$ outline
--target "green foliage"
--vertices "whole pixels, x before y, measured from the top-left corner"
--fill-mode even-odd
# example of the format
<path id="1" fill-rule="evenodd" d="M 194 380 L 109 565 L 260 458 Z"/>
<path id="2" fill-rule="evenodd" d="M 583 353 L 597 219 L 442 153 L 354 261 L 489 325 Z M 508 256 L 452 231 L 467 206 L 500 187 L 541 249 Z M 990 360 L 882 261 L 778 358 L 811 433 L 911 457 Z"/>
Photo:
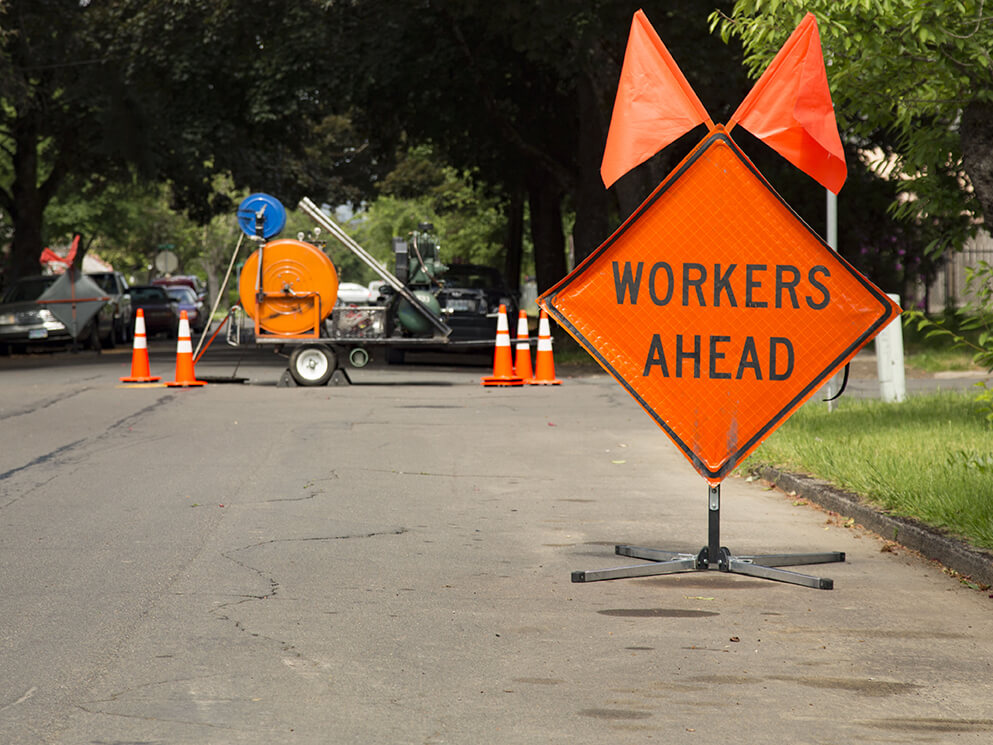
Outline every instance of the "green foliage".
<path id="1" fill-rule="evenodd" d="M 187 0 L 180 2 L 121 0 L 110 4 L 75 0 L 13 0 L 0 7 L 0 67 L 0 209 L 13 227 L 13 245 L 7 267 L 13 276 L 35 267 L 41 246 L 44 210 L 70 177 L 76 184 L 141 181 L 170 186 L 172 202 L 204 225 L 214 214 L 229 213 L 233 206 L 227 192 L 214 189 L 216 179 L 229 174 L 239 189 L 260 184 L 290 203 L 325 182 L 328 168 L 355 155 L 346 122 L 334 118 L 322 95 L 336 68 L 319 62 L 335 29 L 322 21 L 325 4 L 317 0 L 290 3 L 276 11 L 268 0 Z M 304 141 L 314 142 L 331 132 L 348 144 L 323 159 L 305 151 Z"/>
<path id="2" fill-rule="evenodd" d="M 499 199 L 440 161 L 433 148 L 419 145 L 400 155 L 396 168 L 385 177 L 380 187 L 380 196 L 363 207 L 344 227 L 368 251 L 387 266 L 392 268 L 392 238 L 408 236 L 422 222 L 432 222 L 434 234 L 440 239 L 442 262 L 481 263 L 502 269 L 504 245 L 506 238 L 506 222 Z M 332 248 L 330 252 L 345 279 L 365 283 L 376 278 L 364 265 L 338 253 Z"/>
<path id="3" fill-rule="evenodd" d="M 965 183 L 962 149 L 970 145 L 959 140 L 959 124 L 964 108 L 993 100 L 993 57 L 993 16 L 984 0 L 737 0 L 730 15 L 713 13 L 710 25 L 726 40 L 733 36 L 741 39 L 745 47 L 745 61 L 754 76 L 765 67 L 807 10 L 817 18 L 839 124 L 846 138 L 864 146 L 877 142 L 882 131 L 890 144 L 879 151 L 878 166 L 888 172 L 907 175 L 898 188 L 914 196 L 895 202 L 894 210 L 898 217 L 939 221 L 939 234 L 931 240 L 932 252 L 959 245 L 975 228 L 963 215 L 982 215 L 983 207 Z"/>
<path id="4" fill-rule="evenodd" d="M 993 265 L 981 260 L 977 265 L 966 270 L 966 291 L 972 298 L 966 306 L 951 311 L 943 318 L 930 318 L 920 310 L 907 311 L 904 315 L 906 325 L 912 325 L 917 333 L 923 333 L 926 339 L 947 343 L 952 349 L 962 349 L 971 351 L 974 364 L 993 372 Z M 986 419 L 993 425 L 993 389 L 979 383 L 982 391 L 974 397 Z"/>

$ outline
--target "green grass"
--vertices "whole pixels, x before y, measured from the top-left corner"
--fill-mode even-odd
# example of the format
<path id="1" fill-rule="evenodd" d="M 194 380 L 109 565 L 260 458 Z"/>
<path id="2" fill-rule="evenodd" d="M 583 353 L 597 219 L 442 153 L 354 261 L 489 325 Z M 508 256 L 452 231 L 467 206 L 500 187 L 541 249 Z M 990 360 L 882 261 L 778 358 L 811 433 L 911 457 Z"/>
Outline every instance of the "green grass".
<path id="1" fill-rule="evenodd" d="M 929 373 L 952 371 L 981 371 L 983 370 L 972 362 L 973 354 L 967 350 L 943 348 L 929 349 L 923 348 L 916 351 L 909 351 L 905 356 L 905 362 L 907 366 Z"/>
<path id="2" fill-rule="evenodd" d="M 971 392 L 915 396 L 900 404 L 887 404 L 877 401 L 843 399 L 832 413 L 821 402 L 807 404 L 766 440 L 741 468 L 766 464 L 819 477 L 852 492 L 893 513 L 914 518 L 964 538 L 981 547 L 993 549 L 993 432 L 979 413 Z"/>
<path id="3" fill-rule="evenodd" d="M 918 329 L 916 321 L 912 320 L 903 327 L 906 366 L 930 373 L 953 371 L 979 371 L 983 369 L 972 362 L 976 350 L 965 348 L 956 348 L 950 337 L 942 335 L 928 337 L 929 328 Z M 982 329 L 962 330 L 961 319 L 954 315 L 941 313 L 932 315 L 933 320 L 977 343 Z"/>
<path id="4" fill-rule="evenodd" d="M 554 336 L 554 359 L 556 366 L 572 369 L 577 372 L 597 372 L 603 370 L 593 357 L 574 339 L 564 331 L 558 330 Z"/>

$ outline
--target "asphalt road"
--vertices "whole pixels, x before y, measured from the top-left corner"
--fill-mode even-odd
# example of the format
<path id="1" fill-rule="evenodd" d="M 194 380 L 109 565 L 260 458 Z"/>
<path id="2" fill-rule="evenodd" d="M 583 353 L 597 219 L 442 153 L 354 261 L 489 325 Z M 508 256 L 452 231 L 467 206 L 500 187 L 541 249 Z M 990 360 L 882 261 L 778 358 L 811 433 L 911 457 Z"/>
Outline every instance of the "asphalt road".
<path id="1" fill-rule="evenodd" d="M 943 574 L 940 568 L 761 483 L 730 479 L 723 485 L 722 542 L 736 552 L 845 551 L 847 562 L 798 569 L 834 578 L 829 592 L 716 571 L 573 585 L 570 572 L 638 563 L 612 555 L 615 542 L 696 552 L 707 541 L 707 487 L 627 394 L 604 374 L 570 379 L 557 388 L 485 389 L 477 383 L 485 368 L 457 365 L 376 366 L 352 373 L 352 387 L 279 389 L 280 360 L 230 349 L 198 367 L 200 374 L 246 376 L 248 384 L 212 384 L 203 389 L 125 388 L 116 381 L 129 370 L 129 352 L 0 359 L 0 743 L 645 743 L 988 743 L 993 737 L 993 600 Z M 152 371 L 171 375 L 169 345 L 155 343 Z"/>

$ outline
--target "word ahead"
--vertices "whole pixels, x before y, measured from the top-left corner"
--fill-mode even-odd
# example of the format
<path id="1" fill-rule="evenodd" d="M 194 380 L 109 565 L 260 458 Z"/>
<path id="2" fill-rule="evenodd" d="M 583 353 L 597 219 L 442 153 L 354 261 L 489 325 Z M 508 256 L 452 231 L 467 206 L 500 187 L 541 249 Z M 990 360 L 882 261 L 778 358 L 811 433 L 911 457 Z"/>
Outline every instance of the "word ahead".
<path id="1" fill-rule="evenodd" d="M 710 379 L 731 379 L 742 380 L 747 374 L 756 380 L 763 380 L 763 370 L 755 337 L 746 336 L 743 345 L 731 347 L 732 336 L 710 336 L 701 348 L 701 335 L 694 335 L 691 340 L 685 340 L 683 334 L 675 334 L 675 349 L 671 352 L 674 363 L 673 377 L 680 378 L 691 375 L 700 379 L 702 366 Z M 779 337 L 770 337 L 767 349 L 763 348 L 763 359 L 768 359 L 766 373 L 770 380 L 786 380 L 792 375 L 794 364 L 794 349 L 790 339 Z M 670 376 L 664 345 L 660 334 L 653 334 L 643 375 L 647 377 L 656 366 L 664 377 Z M 733 360 L 738 359 L 737 372 L 732 376 L 733 366 L 723 370 L 730 350 Z M 777 353 L 783 365 L 777 367 Z M 687 370 L 684 374 L 684 362 Z M 707 361 L 703 364 L 704 356 Z"/>
<path id="2" fill-rule="evenodd" d="M 805 284 L 797 293 L 802 279 L 799 267 L 788 265 L 747 264 L 736 276 L 737 264 L 714 264 L 710 274 L 707 267 L 698 263 L 684 263 L 674 271 L 668 262 L 656 262 L 649 269 L 646 282 L 647 296 L 641 292 L 645 263 L 614 262 L 612 266 L 617 303 L 636 305 L 641 299 L 661 307 L 675 301 L 683 307 L 722 307 L 739 308 L 739 296 L 745 308 L 791 307 L 799 310 L 801 302 L 813 310 L 825 309 L 830 301 L 830 291 L 822 281 L 831 275 L 826 266 L 817 265 L 808 270 Z M 712 379 L 743 379 L 747 374 L 754 379 L 786 380 L 793 373 L 795 353 L 791 339 L 783 337 L 771 337 L 760 344 L 753 336 L 733 340 L 731 335 L 711 335 L 702 341 L 700 335 L 687 336 L 655 333 L 651 338 L 643 373 L 646 377 L 654 370 L 665 377 L 706 376 Z M 725 361 L 731 356 L 731 368 Z"/>
<path id="3" fill-rule="evenodd" d="M 819 239 L 769 186 L 720 126 L 712 131 L 621 227 L 584 262 L 538 301 L 623 385 L 710 483 L 717 484 L 900 311 L 887 297 Z"/>

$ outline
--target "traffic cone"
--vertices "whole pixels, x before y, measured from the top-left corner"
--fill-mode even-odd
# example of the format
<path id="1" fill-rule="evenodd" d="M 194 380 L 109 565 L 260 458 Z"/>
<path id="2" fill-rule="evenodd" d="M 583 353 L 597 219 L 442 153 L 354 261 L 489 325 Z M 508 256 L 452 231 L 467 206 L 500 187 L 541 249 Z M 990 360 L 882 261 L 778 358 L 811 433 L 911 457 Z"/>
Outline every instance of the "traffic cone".
<path id="1" fill-rule="evenodd" d="M 527 384 L 533 380 L 533 375 L 528 334 L 528 321 L 526 311 L 520 310 L 518 319 L 516 349 L 514 368 L 514 374 L 523 379 Z"/>
<path id="2" fill-rule="evenodd" d="M 534 379 L 527 382 L 532 384 L 551 385 L 560 385 L 561 381 L 555 378 L 554 363 L 552 349 L 552 341 L 547 313 L 542 309 L 540 313 Z"/>
<path id="3" fill-rule="evenodd" d="M 511 355 L 511 347 L 509 335 L 509 327 L 506 312 L 506 306 L 502 303 L 499 307 L 495 345 L 493 376 L 480 378 L 483 386 L 520 386 L 524 385 L 524 380 L 514 374 Z"/>
<path id="4" fill-rule="evenodd" d="M 130 377 L 120 377 L 120 382 L 155 382 L 161 380 L 160 376 L 150 376 L 150 370 L 143 310 L 138 307 L 134 327 L 133 350 Z"/>
<path id="5" fill-rule="evenodd" d="M 176 387 L 203 386 L 207 382 L 195 380 L 193 353 L 188 317 L 185 309 L 180 316 L 178 336 L 175 381 L 165 382 L 165 386 Z"/>

